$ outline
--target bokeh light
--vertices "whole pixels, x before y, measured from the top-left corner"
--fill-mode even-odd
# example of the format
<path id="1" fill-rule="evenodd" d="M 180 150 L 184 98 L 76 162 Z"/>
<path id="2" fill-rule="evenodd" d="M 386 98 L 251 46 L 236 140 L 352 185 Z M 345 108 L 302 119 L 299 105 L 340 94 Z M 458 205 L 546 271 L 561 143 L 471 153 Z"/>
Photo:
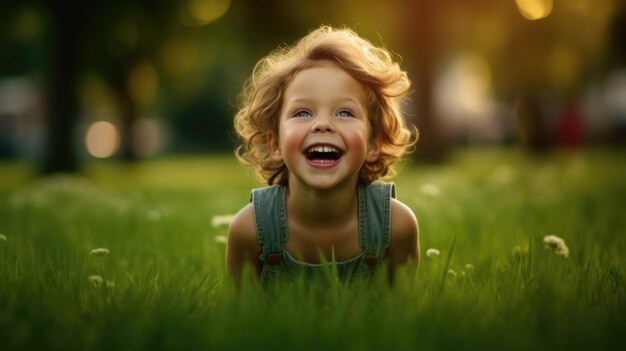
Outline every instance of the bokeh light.
<path id="1" fill-rule="evenodd" d="M 35 39 L 44 31 L 44 27 L 42 19 L 38 13 L 31 9 L 26 8 L 18 12 L 14 17 L 9 25 L 9 31 L 11 36 L 21 42 L 27 42 Z"/>
<path id="2" fill-rule="evenodd" d="M 466 52 L 459 55 L 446 70 L 438 83 L 437 95 L 438 105 L 444 114 L 448 114 L 478 117 L 483 116 L 488 110 L 492 101 L 491 72 L 488 62 L 482 56 L 472 52 Z"/>
<path id="3" fill-rule="evenodd" d="M 489 66 L 486 60 L 480 56 L 472 53 L 465 53 L 459 57 L 456 64 L 456 68 L 459 79 L 458 85 L 460 102 L 463 107 L 468 113 L 481 114 L 486 112 L 487 106 L 490 98 L 491 90 L 491 74 Z"/>
<path id="4" fill-rule="evenodd" d="M 521 14 L 527 19 L 532 20 L 536 20 L 544 18 L 550 15 L 553 9 L 553 0 L 516 0 L 516 4 Z"/>
<path id="5" fill-rule="evenodd" d="M 556 88 L 562 91 L 567 91 L 577 86 L 582 71 L 581 60 L 573 49 L 563 44 L 558 44 L 553 48 L 547 57 L 546 64 L 548 68 L 547 72 L 552 83 Z"/>
<path id="6" fill-rule="evenodd" d="M 624 71 L 624 32 L 625 0 L 591 0 L 415 1 L 388 2 L 361 0 L 299 2 L 285 1 L 182 0 L 178 1 L 129 1 L 83 13 L 84 19 L 66 28 L 64 13 L 52 13 L 46 8 L 56 2 L 26 1 L 1 11 L 0 50 L 9 53 L 0 59 L 0 158 L 45 159 L 49 145 L 57 137 L 67 140 L 65 132 L 80 128 L 80 138 L 65 155 L 69 159 L 86 152 L 85 132 L 95 121 L 109 121 L 119 128 L 119 149 L 112 155 L 132 159 L 170 153 L 225 152 L 233 148 L 232 119 L 241 103 L 240 93 L 257 60 L 276 48 L 293 44 L 296 40 L 321 24 L 349 28 L 376 45 L 386 46 L 414 82 L 405 106 L 407 120 L 420 128 L 423 135 L 444 136 L 449 147 L 429 147 L 427 136 L 416 146 L 415 158 L 425 156 L 432 150 L 452 149 L 459 144 L 512 144 L 517 142 L 516 97 L 527 93 L 539 110 L 547 145 L 559 147 L 556 137 L 564 112 L 577 105 L 587 144 L 601 143 L 622 144 L 624 124 L 622 75 Z M 36 90 L 18 111 L 13 97 L 21 88 L 12 83 L 18 80 L 28 81 Z M 59 30 L 74 31 L 91 40 L 57 40 L 52 34 Z M 47 95 L 74 89 L 77 100 Z M 76 56 L 52 60 L 54 52 Z M 57 71 L 60 79 L 47 76 Z M 94 151 L 98 155 L 107 155 L 111 152 Z"/>
<path id="7" fill-rule="evenodd" d="M 88 129 L 85 136 L 85 145 L 88 152 L 93 156 L 99 158 L 107 158 L 112 156 L 119 149 L 120 143 L 120 134 L 118 128 L 112 123 L 105 121 L 99 121 L 92 124 Z"/>
<path id="8" fill-rule="evenodd" d="M 134 123 L 132 128 L 133 138 L 133 151 L 139 156 L 146 157 L 155 155 L 162 151 L 166 143 L 166 136 L 162 125 L 157 118 L 143 118 Z"/>
<path id="9" fill-rule="evenodd" d="M 131 71 L 128 78 L 129 91 L 136 104 L 141 107 L 149 106 L 155 99 L 159 89 L 159 78 L 158 73 L 152 65 L 146 63 L 142 63 L 134 67 Z"/>
<path id="10" fill-rule="evenodd" d="M 197 43 L 188 38 L 177 38 L 167 41 L 162 50 L 162 56 L 163 68 L 168 75 L 175 77 L 181 77 L 193 72 L 200 62 L 200 56 Z"/>
<path id="11" fill-rule="evenodd" d="M 180 16 L 183 24 L 190 26 L 201 26 L 206 25 L 215 21 L 222 17 L 227 11 L 230 6 L 230 0 L 189 0 L 181 10 Z"/>

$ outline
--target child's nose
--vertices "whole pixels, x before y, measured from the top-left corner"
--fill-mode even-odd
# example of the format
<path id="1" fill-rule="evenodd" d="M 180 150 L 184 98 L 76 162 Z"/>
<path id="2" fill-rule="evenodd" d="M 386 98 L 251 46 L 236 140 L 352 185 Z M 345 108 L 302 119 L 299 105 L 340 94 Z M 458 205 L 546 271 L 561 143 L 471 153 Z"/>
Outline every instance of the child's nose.
<path id="1" fill-rule="evenodd" d="M 329 117 L 318 117 L 312 126 L 312 130 L 315 132 L 334 132 L 335 128 L 331 118 Z"/>

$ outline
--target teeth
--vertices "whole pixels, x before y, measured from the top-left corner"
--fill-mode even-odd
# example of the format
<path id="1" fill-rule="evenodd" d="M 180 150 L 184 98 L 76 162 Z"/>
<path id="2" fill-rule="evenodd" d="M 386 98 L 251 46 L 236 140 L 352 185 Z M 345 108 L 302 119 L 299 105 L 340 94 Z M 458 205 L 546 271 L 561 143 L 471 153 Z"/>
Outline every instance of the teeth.
<path id="1" fill-rule="evenodd" d="M 308 148 L 305 154 L 308 159 L 317 163 L 332 163 L 337 161 L 341 157 L 342 151 L 337 148 L 332 146 L 322 145 L 316 145 Z"/>
<path id="2" fill-rule="evenodd" d="M 314 146 L 307 151 L 310 152 L 320 152 L 326 153 L 331 152 L 335 152 L 337 153 L 341 151 L 336 148 L 328 146 Z"/>

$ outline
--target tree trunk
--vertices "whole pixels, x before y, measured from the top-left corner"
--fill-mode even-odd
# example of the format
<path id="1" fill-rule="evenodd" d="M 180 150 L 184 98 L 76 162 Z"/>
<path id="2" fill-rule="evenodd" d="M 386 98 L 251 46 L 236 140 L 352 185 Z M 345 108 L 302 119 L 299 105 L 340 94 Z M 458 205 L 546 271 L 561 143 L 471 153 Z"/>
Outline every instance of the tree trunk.
<path id="1" fill-rule="evenodd" d="M 87 9 L 78 2 L 69 9 L 60 1 L 51 1 L 47 4 L 51 15 L 50 52 L 47 87 L 47 102 L 48 110 L 46 122 L 47 144 L 41 169 L 43 174 L 60 173 L 72 173 L 78 171 L 79 165 L 75 143 L 75 128 L 77 123 L 79 110 L 78 91 L 80 35 L 83 31 L 84 20 Z"/>
<path id="2" fill-rule="evenodd" d="M 419 138 L 416 148 L 415 156 L 420 160 L 433 163 L 440 162 L 445 158 L 449 144 L 443 137 L 435 116 L 433 101 L 434 71 L 439 49 L 440 40 L 436 27 L 438 14 L 442 7 L 441 2 L 436 0 L 405 0 L 404 35 L 407 39 L 408 59 L 408 68 L 415 92 L 411 100 L 415 103 L 410 107 L 413 120 L 419 131 Z"/>

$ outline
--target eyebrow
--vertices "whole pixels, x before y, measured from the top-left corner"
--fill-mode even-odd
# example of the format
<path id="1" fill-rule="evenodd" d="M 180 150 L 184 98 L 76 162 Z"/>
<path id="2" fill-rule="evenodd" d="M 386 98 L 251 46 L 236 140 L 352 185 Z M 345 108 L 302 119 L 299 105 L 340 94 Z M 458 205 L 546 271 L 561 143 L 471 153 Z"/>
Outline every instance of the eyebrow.
<path id="1" fill-rule="evenodd" d="M 286 101 L 286 102 L 290 104 L 305 103 L 312 103 L 316 102 L 316 99 L 308 98 L 297 98 Z M 361 104 L 358 100 L 351 97 L 344 97 L 342 98 L 335 99 L 334 98 L 333 103 L 345 103 L 347 102 L 357 104 Z"/>

